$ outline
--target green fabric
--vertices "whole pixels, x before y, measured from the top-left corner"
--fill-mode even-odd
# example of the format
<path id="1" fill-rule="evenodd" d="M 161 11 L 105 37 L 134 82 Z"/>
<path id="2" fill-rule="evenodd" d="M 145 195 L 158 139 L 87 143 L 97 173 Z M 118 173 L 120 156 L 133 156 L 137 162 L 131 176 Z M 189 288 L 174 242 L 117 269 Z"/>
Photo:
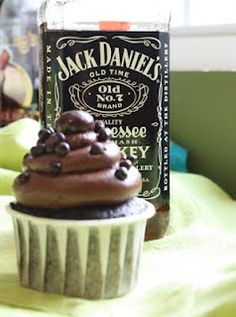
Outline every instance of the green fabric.
<path id="1" fill-rule="evenodd" d="M 8 195 L 12 194 L 12 185 L 14 180 L 17 176 L 20 173 L 15 171 L 0 168 L 0 195 Z"/>
<path id="2" fill-rule="evenodd" d="M 36 144 L 38 137 L 38 133 L 40 126 L 38 122 L 32 119 L 25 118 L 14 122 L 0 129 L 0 168 L 12 170 L 17 171 L 21 171 L 22 167 L 22 161 L 23 157 L 30 149 L 30 148 Z"/>
<path id="3" fill-rule="evenodd" d="M 38 137 L 38 133 L 40 126 L 38 122 L 32 119 L 26 118 L 14 122 L 0 129 L 0 195 L 12 195 L 12 185 L 14 180 L 19 173 L 22 169 L 22 160 L 25 154 L 36 144 Z"/>
<path id="4" fill-rule="evenodd" d="M 138 284 L 134 292 L 121 298 L 104 301 L 90 301 L 45 294 L 30 290 L 21 288 L 18 285 L 13 234 L 11 220 L 2 207 L 0 211 L 0 316 L 15 317 L 39 316 L 44 317 L 139 317 L 197 317 L 201 316 L 218 317 L 236 317 L 236 234 L 235 230 L 236 218 L 236 203 L 215 184 L 202 176 L 187 174 L 171 173 L 171 217 L 168 233 L 163 239 L 145 243 Z M 13 198 L 1 196 L 0 200 L 3 207 Z"/>

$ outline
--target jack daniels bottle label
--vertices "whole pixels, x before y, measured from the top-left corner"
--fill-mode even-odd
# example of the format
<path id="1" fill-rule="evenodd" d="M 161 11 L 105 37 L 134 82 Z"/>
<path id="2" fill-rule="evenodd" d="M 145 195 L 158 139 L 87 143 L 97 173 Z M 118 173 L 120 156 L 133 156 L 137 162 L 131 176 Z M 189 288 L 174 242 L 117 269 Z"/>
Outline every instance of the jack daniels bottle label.
<path id="1" fill-rule="evenodd" d="M 41 80 L 41 119 L 44 126 L 54 126 L 61 113 L 73 109 L 79 109 L 87 111 L 97 119 L 103 120 L 107 126 L 111 128 L 114 139 L 121 149 L 122 153 L 127 156 L 134 155 L 138 156 L 137 166 L 143 177 L 143 189 L 139 196 L 151 202 L 159 209 L 168 207 L 169 195 L 169 142 L 168 119 L 169 89 L 169 33 L 156 31 L 150 32 L 135 32 L 71 31 L 61 30 L 54 31 L 48 30 L 41 33 L 41 57 L 42 61 Z"/>

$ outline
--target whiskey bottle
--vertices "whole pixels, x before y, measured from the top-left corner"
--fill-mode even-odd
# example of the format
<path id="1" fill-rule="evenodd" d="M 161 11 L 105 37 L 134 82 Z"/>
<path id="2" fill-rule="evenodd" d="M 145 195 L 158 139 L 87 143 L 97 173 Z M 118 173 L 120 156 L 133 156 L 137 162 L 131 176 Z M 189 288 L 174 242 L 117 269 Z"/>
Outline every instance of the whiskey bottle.
<path id="1" fill-rule="evenodd" d="M 80 109 L 90 112 L 96 119 L 101 119 L 111 128 L 113 136 L 122 151 L 123 155 L 132 159 L 138 157 L 137 166 L 143 177 L 143 189 L 139 196 L 153 203 L 156 208 L 156 214 L 148 223 L 146 233 L 146 239 L 154 239 L 162 237 L 167 227 L 169 215 L 169 141 L 168 120 L 169 84 L 169 12 L 163 9 L 161 1 L 148 0 L 144 3 L 132 0 L 121 0 L 113 3 L 107 0 L 94 1 L 76 0 L 46 0 L 42 4 L 39 14 L 40 37 L 41 41 L 40 50 L 41 65 L 40 76 L 40 111 L 42 126 L 54 126 L 61 113 L 73 109 Z"/>

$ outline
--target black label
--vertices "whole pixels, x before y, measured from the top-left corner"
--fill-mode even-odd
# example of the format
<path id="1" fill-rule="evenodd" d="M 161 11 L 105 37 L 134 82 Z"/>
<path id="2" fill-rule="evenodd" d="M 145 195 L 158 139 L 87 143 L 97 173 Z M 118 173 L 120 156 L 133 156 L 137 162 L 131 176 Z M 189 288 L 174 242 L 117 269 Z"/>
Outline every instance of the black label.
<path id="1" fill-rule="evenodd" d="M 42 33 L 43 65 L 41 80 L 42 89 L 41 100 L 41 114 L 43 125 L 53 126 L 62 112 L 77 108 L 87 111 L 95 117 L 103 120 L 112 130 L 113 136 L 124 155 L 138 155 L 138 161 L 137 166 L 143 177 L 143 189 L 140 196 L 159 206 L 169 201 L 169 145 L 168 122 L 169 86 L 169 34 L 164 32 L 111 32 L 89 31 L 48 31 Z"/>

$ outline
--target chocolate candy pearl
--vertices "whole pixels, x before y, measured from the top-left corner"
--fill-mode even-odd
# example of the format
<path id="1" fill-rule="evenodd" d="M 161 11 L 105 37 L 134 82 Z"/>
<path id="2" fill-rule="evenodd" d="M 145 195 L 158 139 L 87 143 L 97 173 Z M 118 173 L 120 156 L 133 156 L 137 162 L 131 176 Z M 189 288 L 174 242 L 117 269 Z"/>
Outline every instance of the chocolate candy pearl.
<path id="1" fill-rule="evenodd" d="M 56 133 L 50 137 L 50 143 L 55 144 L 57 144 L 63 141 L 65 141 L 66 138 L 64 134 L 62 133 Z"/>
<path id="2" fill-rule="evenodd" d="M 44 144 L 40 144 L 36 146 L 31 148 L 30 154 L 35 157 L 38 156 L 39 156 L 45 153 L 46 149 L 46 146 Z"/>
<path id="3" fill-rule="evenodd" d="M 127 158 L 127 159 L 131 161 L 133 164 L 137 161 L 138 157 L 136 155 L 132 155 Z"/>
<path id="4" fill-rule="evenodd" d="M 101 120 L 96 120 L 95 123 L 95 131 L 97 134 L 100 130 L 105 128 L 105 123 Z"/>
<path id="5" fill-rule="evenodd" d="M 104 128 L 100 129 L 100 130 L 97 138 L 99 142 L 105 142 L 110 139 L 112 138 L 112 133 L 110 129 L 108 128 Z"/>
<path id="6" fill-rule="evenodd" d="M 126 159 L 127 160 L 122 160 L 120 163 L 120 167 L 124 167 L 128 169 L 129 170 L 133 164 L 132 163 L 130 160 Z"/>
<path id="7" fill-rule="evenodd" d="M 60 156 L 64 156 L 68 154 L 70 150 L 70 145 L 66 142 L 60 142 L 55 148 L 55 153 Z"/>
<path id="8" fill-rule="evenodd" d="M 126 179 L 128 175 L 127 174 L 127 169 L 124 167 L 120 167 L 120 168 L 116 170 L 115 175 L 116 178 L 123 181 L 124 180 Z"/>
<path id="9" fill-rule="evenodd" d="M 66 137 L 63 133 L 59 132 L 55 134 L 56 137 L 58 141 L 65 141 L 66 139 Z"/>
<path id="10" fill-rule="evenodd" d="M 62 163 L 60 162 L 51 162 L 50 165 L 50 169 L 53 174 L 59 174 L 61 172 L 62 168 Z"/>
<path id="11" fill-rule="evenodd" d="M 47 140 L 49 136 L 51 136 L 54 132 L 53 128 L 52 128 L 48 127 L 50 128 L 45 128 L 39 131 L 38 137 L 39 135 L 39 140 L 43 142 Z"/>
<path id="12" fill-rule="evenodd" d="M 51 131 L 52 134 L 55 133 L 55 129 L 51 127 L 47 127 L 48 130 Z"/>
<path id="13" fill-rule="evenodd" d="M 105 150 L 103 145 L 100 143 L 96 143 L 91 147 L 90 154 L 93 155 L 98 155 L 104 153 L 104 149 Z"/>
<path id="14" fill-rule="evenodd" d="M 25 173 L 21 173 L 16 179 L 17 183 L 19 184 L 23 184 L 27 182 L 29 180 L 30 176 L 29 172 L 23 172 Z"/>
<path id="15" fill-rule="evenodd" d="M 93 117 L 88 113 L 84 111 L 78 110 L 71 110 L 73 111 L 68 111 L 63 113 L 57 122 L 57 127 L 58 131 L 66 133 L 84 133 L 90 131 L 94 131 L 95 125 Z"/>
<path id="16" fill-rule="evenodd" d="M 32 155 L 30 153 L 26 153 L 23 158 L 23 162 L 29 157 Z"/>
<path id="17" fill-rule="evenodd" d="M 45 141 L 44 141 L 40 139 L 37 141 L 37 146 L 40 145 L 45 144 Z"/>
<path id="18" fill-rule="evenodd" d="M 127 155 L 122 155 L 122 161 L 125 160 L 129 159 L 128 158 Z"/>
<path id="19" fill-rule="evenodd" d="M 30 153 L 32 156 L 37 156 L 37 147 L 35 146 L 31 148 Z"/>
<path id="20" fill-rule="evenodd" d="M 44 144 L 39 145 L 37 146 L 39 151 L 41 151 L 41 154 L 45 154 L 46 150 L 46 145 Z"/>

